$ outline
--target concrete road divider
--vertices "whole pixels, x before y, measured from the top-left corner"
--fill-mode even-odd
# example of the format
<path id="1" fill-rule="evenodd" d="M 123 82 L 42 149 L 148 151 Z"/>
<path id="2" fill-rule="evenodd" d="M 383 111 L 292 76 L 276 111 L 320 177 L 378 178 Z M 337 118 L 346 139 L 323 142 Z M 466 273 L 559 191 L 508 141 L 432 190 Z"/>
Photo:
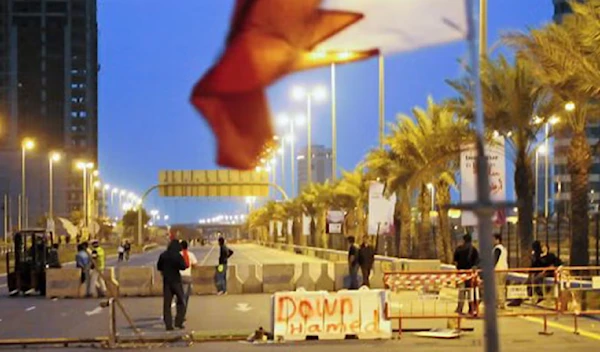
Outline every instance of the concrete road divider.
<path id="1" fill-rule="evenodd" d="M 153 278 L 151 291 L 151 295 L 154 296 L 161 296 L 163 293 L 163 281 L 162 274 L 155 268 L 153 268 Z"/>
<path id="2" fill-rule="evenodd" d="M 262 266 L 263 272 L 263 293 L 274 293 L 280 291 L 290 291 L 294 289 L 295 264 L 266 264 Z"/>
<path id="3" fill-rule="evenodd" d="M 238 274 L 237 266 L 233 265 L 229 265 L 228 267 L 227 280 L 227 292 L 230 294 L 240 294 L 244 291 L 242 285 L 243 283 Z"/>
<path id="4" fill-rule="evenodd" d="M 348 337 L 357 337 L 363 339 L 389 339 L 392 335 L 392 326 L 390 321 L 385 318 L 384 310 L 388 300 L 388 294 L 382 290 L 374 290 L 362 289 L 357 291 L 344 291 L 332 293 L 313 291 L 280 292 L 273 295 L 272 308 L 272 327 L 276 341 L 281 340 L 291 341 L 315 338 L 326 340 L 337 339 L 344 339 Z"/>
<path id="5" fill-rule="evenodd" d="M 114 295 L 119 296 L 119 283 L 116 279 L 115 272 L 115 268 L 113 267 L 106 267 L 103 273 L 105 279 L 105 283 L 107 287 L 107 291 L 106 293 L 108 296 L 112 292 Z"/>
<path id="6" fill-rule="evenodd" d="M 198 267 L 194 267 L 192 270 L 193 293 L 197 295 L 216 294 L 217 292 L 215 282 L 216 266 L 200 266 Z"/>
<path id="7" fill-rule="evenodd" d="M 46 270 L 46 297 L 53 298 L 76 298 L 80 297 L 81 287 L 81 270 L 74 268 L 50 268 Z"/>
<path id="8" fill-rule="evenodd" d="M 302 263 L 300 276 L 298 278 L 295 283 L 296 289 L 302 288 L 308 291 L 312 291 L 316 290 L 316 285 L 314 281 L 311 276 L 310 269 L 310 263 Z"/>
<path id="9" fill-rule="evenodd" d="M 334 278 L 330 275 L 329 271 L 330 265 L 329 263 L 320 263 L 320 272 L 318 277 L 315 283 L 315 290 L 320 291 L 334 291 L 335 287 L 335 282 Z"/>
<path id="10" fill-rule="evenodd" d="M 262 281 L 258 278 L 257 267 L 256 265 L 248 265 L 248 277 L 243 281 L 242 286 L 242 293 L 262 293 L 263 286 Z"/>
<path id="11" fill-rule="evenodd" d="M 150 296 L 152 293 L 153 277 L 154 275 L 152 267 L 119 267 L 118 272 L 119 292 L 121 296 Z"/>
<path id="12" fill-rule="evenodd" d="M 432 259 L 428 260 L 421 260 L 403 259 L 402 261 L 404 266 L 403 271 L 433 271 L 440 270 L 441 265 L 441 261 Z"/>

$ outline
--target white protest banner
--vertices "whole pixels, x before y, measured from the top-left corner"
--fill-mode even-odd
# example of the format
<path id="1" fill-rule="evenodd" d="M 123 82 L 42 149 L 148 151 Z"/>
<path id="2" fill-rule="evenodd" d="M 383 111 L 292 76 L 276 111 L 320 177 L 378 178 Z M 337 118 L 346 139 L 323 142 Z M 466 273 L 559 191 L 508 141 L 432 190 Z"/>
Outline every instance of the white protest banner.
<path id="1" fill-rule="evenodd" d="M 486 146 L 486 154 L 488 162 L 488 166 L 490 189 L 490 199 L 497 202 L 506 200 L 506 173 L 505 142 L 504 137 L 498 137 L 494 143 Z M 461 200 L 462 203 L 472 203 L 477 200 L 476 167 L 477 152 L 474 144 L 466 147 L 461 154 L 460 161 L 460 175 L 461 180 L 460 184 Z M 475 214 L 470 211 L 463 211 L 461 222 L 462 226 L 476 226 L 478 222 Z"/>
<path id="2" fill-rule="evenodd" d="M 277 233 L 277 237 L 281 237 L 283 233 L 282 232 L 283 226 L 283 222 L 279 221 L 277 221 L 276 224 Z"/>
<path id="3" fill-rule="evenodd" d="M 394 209 L 396 201 L 396 197 L 394 193 L 390 198 L 385 198 L 383 193 L 385 188 L 384 184 L 379 182 L 371 182 L 369 188 L 368 221 L 368 234 L 372 235 L 389 233 L 392 229 Z"/>
<path id="4" fill-rule="evenodd" d="M 304 214 L 302 216 L 302 234 L 306 236 L 309 236 L 311 231 L 310 232 L 312 219 L 311 217 Z"/>
<path id="5" fill-rule="evenodd" d="M 288 219 L 287 222 L 287 233 L 288 235 L 292 235 L 293 233 L 293 224 L 294 220 L 292 219 Z"/>

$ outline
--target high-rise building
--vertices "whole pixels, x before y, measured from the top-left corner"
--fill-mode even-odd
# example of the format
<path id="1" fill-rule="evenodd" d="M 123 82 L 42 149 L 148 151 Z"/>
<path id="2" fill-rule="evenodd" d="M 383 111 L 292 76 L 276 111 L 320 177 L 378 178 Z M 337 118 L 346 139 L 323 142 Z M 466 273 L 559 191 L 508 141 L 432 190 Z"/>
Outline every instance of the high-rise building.
<path id="1" fill-rule="evenodd" d="M 99 68 L 97 57 L 97 41 L 96 0 L 1 0 L 0 5 L 0 196 L 9 195 L 11 215 L 10 228 L 16 226 L 19 196 L 21 192 L 21 140 L 26 137 L 36 139 L 36 148 L 26 154 L 27 210 L 30 228 L 48 211 L 48 199 L 49 177 L 48 154 L 51 150 L 63 152 L 63 160 L 54 166 L 54 213 L 58 216 L 66 216 L 72 211 L 82 209 L 82 172 L 75 167 L 76 160 L 82 160 L 97 163 L 97 75 Z"/>
<path id="2" fill-rule="evenodd" d="M 332 150 L 322 145 L 312 145 L 311 149 L 312 155 L 312 183 L 323 183 L 332 179 Z M 300 151 L 297 157 L 297 161 L 298 195 L 308 183 L 308 179 L 307 146 Z"/>
<path id="3" fill-rule="evenodd" d="M 571 182 L 569 173 L 567 168 L 568 150 L 571 141 L 569 131 L 562 131 L 556 135 L 554 143 L 554 159 L 555 203 L 556 209 L 563 211 L 569 209 L 571 197 Z M 591 208 L 597 207 L 598 202 L 600 199 L 600 158 L 593 156 L 589 177 L 590 194 L 589 196 Z M 567 0 L 553 0 L 554 6 L 554 20 L 558 23 L 562 23 L 563 17 L 572 12 Z M 600 140 L 600 124 L 590 122 L 586 131 L 588 143 L 592 146 L 596 145 Z"/>

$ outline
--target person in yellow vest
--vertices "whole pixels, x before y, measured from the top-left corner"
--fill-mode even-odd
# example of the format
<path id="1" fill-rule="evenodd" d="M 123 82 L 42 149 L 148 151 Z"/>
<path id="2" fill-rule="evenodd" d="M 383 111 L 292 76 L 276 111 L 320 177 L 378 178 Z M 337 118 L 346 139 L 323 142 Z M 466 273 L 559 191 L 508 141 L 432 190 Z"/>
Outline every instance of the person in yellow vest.
<path id="1" fill-rule="evenodd" d="M 99 240 L 94 240 L 92 243 L 92 249 L 93 269 L 91 275 L 91 279 L 92 285 L 97 292 L 99 297 L 105 296 L 107 291 L 105 282 L 100 274 L 104 272 L 106 260 L 105 252 L 103 248 L 99 244 Z"/>

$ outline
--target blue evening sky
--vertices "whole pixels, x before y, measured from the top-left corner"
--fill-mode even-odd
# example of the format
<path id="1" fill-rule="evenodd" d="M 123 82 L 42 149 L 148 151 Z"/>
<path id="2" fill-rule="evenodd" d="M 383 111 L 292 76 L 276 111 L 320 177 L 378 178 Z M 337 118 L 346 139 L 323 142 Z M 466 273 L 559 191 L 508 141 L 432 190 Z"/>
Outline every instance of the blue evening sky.
<path id="1" fill-rule="evenodd" d="M 221 53 L 234 0 L 100 0 L 98 6 L 100 71 L 99 76 L 99 160 L 102 178 L 108 183 L 140 193 L 158 181 L 158 172 L 162 169 L 214 169 L 215 141 L 206 123 L 188 102 L 191 88 Z M 457 59 L 466 57 L 466 43 L 455 43 L 386 58 L 386 120 L 393 121 L 398 113 L 409 112 L 413 106 L 425 104 L 428 94 L 439 100 L 453 94 L 443 79 L 457 77 L 461 72 Z M 338 160 L 340 169 L 352 170 L 366 152 L 377 145 L 378 89 L 376 60 L 338 67 L 337 78 Z M 503 31 L 525 29 L 551 20 L 553 12 L 552 0 L 489 0 L 489 46 L 496 42 Z M 160 209 L 163 214 L 169 214 L 172 221 L 192 221 L 222 213 L 245 213 L 245 202 L 240 199 L 218 200 L 196 199 L 162 199 L 151 195 L 147 207 Z M 293 75 L 278 82 L 268 90 L 273 113 L 303 111 L 303 105 L 292 101 L 289 96 L 289 89 L 296 84 L 306 85 L 329 84 L 329 69 L 322 69 Z M 313 142 L 331 146 L 330 106 L 325 102 L 313 110 Z M 507 170 L 508 191 L 512 192 L 512 167 Z M 306 133 L 299 133 L 299 145 L 305 145 Z"/>

